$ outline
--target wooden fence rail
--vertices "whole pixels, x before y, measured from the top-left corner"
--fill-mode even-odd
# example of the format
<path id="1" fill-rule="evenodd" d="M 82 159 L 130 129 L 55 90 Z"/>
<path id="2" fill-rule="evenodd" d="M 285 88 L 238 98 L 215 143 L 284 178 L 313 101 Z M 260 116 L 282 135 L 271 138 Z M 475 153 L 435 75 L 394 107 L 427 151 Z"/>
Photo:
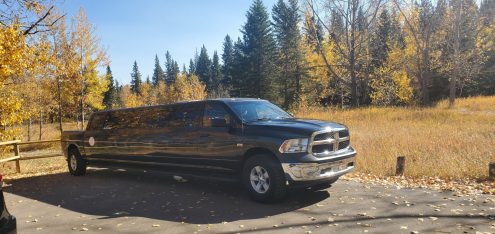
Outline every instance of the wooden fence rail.
<path id="1" fill-rule="evenodd" d="M 19 140 L 8 141 L 4 142 L 0 142 L 0 147 L 13 146 L 13 151 L 14 155 L 15 156 L 2 159 L 0 159 L 0 163 L 3 163 L 11 161 L 15 161 L 16 165 L 16 169 L 17 173 L 21 173 L 20 161 L 25 160 L 37 159 L 63 156 L 62 152 L 58 153 L 47 154 L 32 156 L 22 156 L 20 152 L 19 146 L 24 145 L 42 144 L 60 142 L 60 139 L 55 139 L 53 140 L 32 141 L 28 142 L 22 142 Z"/>

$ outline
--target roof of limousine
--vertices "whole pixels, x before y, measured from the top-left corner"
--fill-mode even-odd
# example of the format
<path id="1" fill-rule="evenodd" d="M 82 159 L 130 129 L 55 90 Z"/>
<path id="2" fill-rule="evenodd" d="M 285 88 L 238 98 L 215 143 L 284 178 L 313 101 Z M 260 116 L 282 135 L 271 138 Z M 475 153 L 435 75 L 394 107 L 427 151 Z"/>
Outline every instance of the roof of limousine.
<path id="1" fill-rule="evenodd" d="M 254 98 L 215 98 L 215 99 L 195 100 L 186 101 L 182 101 L 174 103 L 166 104 L 155 105 L 147 106 L 143 106 L 127 108 L 120 108 L 116 109 L 106 110 L 95 112 L 96 113 L 101 113 L 114 111 L 119 110 L 131 110 L 135 109 L 144 108 L 156 107 L 173 105 L 180 104 L 191 103 L 198 102 L 213 101 L 232 102 L 249 101 L 258 100 L 262 100 L 264 99 Z"/>

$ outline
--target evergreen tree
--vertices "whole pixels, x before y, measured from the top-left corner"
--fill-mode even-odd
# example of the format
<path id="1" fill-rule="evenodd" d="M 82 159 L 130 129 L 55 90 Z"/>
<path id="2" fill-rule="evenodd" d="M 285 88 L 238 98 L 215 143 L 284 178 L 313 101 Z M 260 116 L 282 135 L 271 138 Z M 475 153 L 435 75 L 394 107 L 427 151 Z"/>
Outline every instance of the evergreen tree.
<path id="1" fill-rule="evenodd" d="M 149 74 L 146 79 L 146 83 L 149 85 L 151 85 L 152 84 L 150 79 Z"/>
<path id="2" fill-rule="evenodd" d="M 248 97 L 256 97 L 268 99 L 273 101 L 278 92 L 273 92 L 275 89 L 276 68 L 275 64 L 276 56 L 276 48 L 268 13 L 261 0 L 254 0 L 254 1 L 247 13 L 247 20 L 241 31 L 244 39 L 245 69 L 247 82 L 243 82 L 249 84 L 244 95 Z"/>
<path id="3" fill-rule="evenodd" d="M 155 55 L 155 64 L 152 77 L 152 82 L 155 87 L 160 81 L 164 82 L 165 80 L 165 76 L 166 76 L 161 66 L 157 55 Z"/>
<path id="4" fill-rule="evenodd" d="M 279 86 L 283 95 L 283 104 L 285 108 L 288 108 L 300 100 L 301 88 L 301 83 L 305 70 L 303 66 L 304 62 L 304 58 L 300 44 L 301 40 L 301 34 L 298 25 L 300 21 L 299 10 L 297 0 L 289 0 L 289 4 L 285 4 L 284 0 L 279 0 L 273 8 L 272 16 L 273 16 L 274 33 L 277 40 L 278 50 L 278 62 L 280 70 L 280 76 L 278 80 Z"/>
<path id="5" fill-rule="evenodd" d="M 166 61 L 165 62 L 166 79 L 166 83 L 169 84 L 173 83 L 173 80 L 174 82 L 176 78 L 176 74 L 174 74 L 174 62 L 169 51 L 167 49 L 165 56 Z"/>
<path id="6" fill-rule="evenodd" d="M 223 75 L 222 84 L 226 89 L 230 89 L 230 88 L 232 81 L 233 63 L 234 51 L 233 44 L 232 40 L 229 35 L 226 35 L 223 45 L 223 51 L 222 58 L 223 64 L 222 71 Z"/>
<path id="7" fill-rule="evenodd" d="M 118 89 L 117 91 L 118 85 L 118 83 L 115 83 L 114 80 L 110 66 L 107 66 L 106 75 L 107 80 L 108 78 L 108 89 L 104 94 L 103 102 L 105 106 L 106 109 L 112 109 L 115 105 L 117 103 Z"/>
<path id="8" fill-rule="evenodd" d="M 222 69 L 219 61 L 219 57 L 216 51 L 214 51 L 211 67 L 211 90 L 217 90 L 217 92 L 219 88 L 223 88 L 221 84 L 222 78 Z"/>
<path id="9" fill-rule="evenodd" d="M 180 69 L 177 61 L 174 60 L 173 63 L 171 77 L 172 78 L 171 82 L 175 82 L 176 79 L 180 72 Z"/>
<path id="10" fill-rule="evenodd" d="M 189 65 L 189 69 L 188 71 L 189 75 L 197 74 L 196 73 L 196 67 L 195 63 L 193 59 L 190 59 Z"/>
<path id="11" fill-rule="evenodd" d="M 209 57 L 206 49 L 204 45 L 203 45 L 200 52 L 198 59 L 196 63 L 196 69 L 195 73 L 198 75 L 199 79 L 206 87 L 207 91 L 210 91 L 212 82 L 211 81 L 211 61 Z"/>
<path id="12" fill-rule="evenodd" d="M 183 64 L 181 73 L 185 75 L 187 75 L 187 71 L 186 66 L 187 65 Z"/>
<path id="13" fill-rule="evenodd" d="M 246 76 L 247 72 L 245 64 L 246 64 L 246 57 L 244 53 L 245 47 L 244 43 L 239 37 L 234 45 L 232 63 L 232 68 L 231 72 L 232 78 L 231 83 L 230 96 L 235 97 L 241 97 L 246 96 L 248 85 Z"/>
<path id="14" fill-rule="evenodd" d="M 376 31 L 375 32 L 371 39 L 371 43 L 370 47 L 371 53 L 371 60 L 373 67 L 377 68 L 381 66 L 388 57 L 389 47 L 388 43 L 390 35 L 392 24 L 388 11 L 385 7 L 380 14 L 377 23 Z"/>
<path id="15" fill-rule="evenodd" d="M 115 90 L 116 88 L 115 99 L 114 106 L 117 107 L 122 107 L 123 105 L 122 98 L 121 100 L 121 95 L 123 87 L 122 86 L 118 81 L 119 80 L 115 80 Z"/>
<path id="16" fill-rule="evenodd" d="M 131 91 L 136 94 L 139 94 L 140 92 L 140 88 L 142 83 L 142 79 L 141 74 L 138 67 L 136 60 L 133 65 L 131 76 Z"/>

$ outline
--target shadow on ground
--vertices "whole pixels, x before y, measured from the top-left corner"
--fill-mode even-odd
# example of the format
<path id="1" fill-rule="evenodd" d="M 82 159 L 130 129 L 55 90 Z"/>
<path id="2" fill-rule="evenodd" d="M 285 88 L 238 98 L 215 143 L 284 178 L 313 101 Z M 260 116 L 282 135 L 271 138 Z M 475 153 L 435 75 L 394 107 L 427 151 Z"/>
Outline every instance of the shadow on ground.
<path id="1" fill-rule="evenodd" d="M 91 169 L 86 176 L 75 177 L 65 173 L 20 179 L 12 182 L 13 186 L 6 191 L 17 195 L 64 208 L 72 211 L 90 215 L 101 216 L 100 219 L 110 219 L 123 216 L 141 217 L 171 221 L 183 221 L 187 223 L 201 224 L 238 221 L 236 220 L 262 218 L 288 212 L 312 205 L 328 198 L 329 194 L 325 191 L 296 193 L 290 194 L 284 201 L 274 204 L 261 204 L 251 201 L 239 183 L 222 181 L 192 178 L 188 182 L 182 183 L 175 181 L 170 174 L 155 171 L 131 170 L 99 169 Z"/>

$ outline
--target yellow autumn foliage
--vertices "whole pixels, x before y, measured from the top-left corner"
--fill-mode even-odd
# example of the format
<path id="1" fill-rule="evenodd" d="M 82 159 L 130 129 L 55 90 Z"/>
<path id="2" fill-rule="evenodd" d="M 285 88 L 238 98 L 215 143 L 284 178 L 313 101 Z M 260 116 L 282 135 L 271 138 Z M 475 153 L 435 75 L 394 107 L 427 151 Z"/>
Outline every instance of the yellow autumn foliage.
<path id="1" fill-rule="evenodd" d="M 140 92 L 139 94 L 131 92 L 129 85 L 123 86 L 119 96 L 123 102 L 121 107 L 129 108 L 133 107 L 155 105 L 164 104 L 168 104 L 182 101 L 203 100 L 207 97 L 206 86 L 200 82 L 198 77 L 195 75 L 187 76 L 184 74 L 179 74 L 175 82 L 169 85 L 159 81 L 158 85 L 153 86 L 145 82 L 141 85 Z"/>
<path id="2" fill-rule="evenodd" d="M 411 86 L 411 81 L 405 64 L 408 58 L 407 53 L 410 52 L 410 48 L 401 49 L 397 46 L 392 46 L 389 56 L 382 67 L 381 67 L 373 74 L 370 86 L 373 90 L 371 94 L 371 97 L 373 104 L 380 105 L 386 105 L 409 104 L 413 101 L 413 89 Z"/>
<path id="3" fill-rule="evenodd" d="M 24 101 L 19 93 L 18 86 L 23 84 L 22 79 L 24 75 L 29 69 L 30 58 L 33 50 L 27 46 L 24 35 L 19 31 L 17 26 L 10 26 L 8 27 L 0 27 L 0 140 L 10 140 L 16 134 L 15 129 L 7 128 L 19 123 L 20 123 L 27 118 L 27 114 L 22 108 Z"/>

